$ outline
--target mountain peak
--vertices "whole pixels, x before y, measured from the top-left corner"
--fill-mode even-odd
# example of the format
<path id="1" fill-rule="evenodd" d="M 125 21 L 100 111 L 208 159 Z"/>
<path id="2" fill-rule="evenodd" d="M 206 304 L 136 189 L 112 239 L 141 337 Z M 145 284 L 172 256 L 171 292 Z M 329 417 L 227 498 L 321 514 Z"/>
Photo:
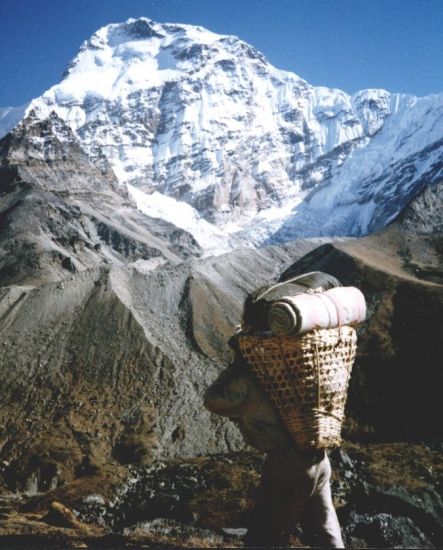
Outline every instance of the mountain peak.
<path id="1" fill-rule="evenodd" d="M 73 96 L 80 98 L 89 95 L 107 98 L 129 93 L 142 88 L 148 88 L 187 77 L 189 71 L 197 72 L 220 60 L 241 54 L 264 61 L 263 55 L 236 37 L 219 35 L 200 27 L 189 25 L 157 23 L 147 18 L 129 19 L 125 23 L 110 24 L 98 30 L 87 40 L 83 43 L 74 59 L 68 65 L 61 83 L 50 89 L 59 94 L 57 100 L 60 104 L 73 102 Z"/>
<path id="2" fill-rule="evenodd" d="M 223 230 L 227 241 L 233 233 L 254 244 L 291 238 L 337 235 L 355 236 L 368 233 L 387 224 L 423 186 L 438 177 L 442 153 L 443 96 L 416 98 L 374 89 L 364 90 L 352 96 L 340 90 L 312 86 L 294 74 L 276 69 L 252 46 L 233 36 L 219 35 L 201 27 L 171 23 L 157 23 L 145 17 L 102 27 L 83 44 L 62 81 L 31 103 L 30 107 L 42 121 L 54 111 L 70 128 L 90 160 L 101 168 L 108 162 L 121 185 L 130 184 L 142 210 L 148 208 L 150 216 L 165 218 L 166 205 L 173 205 L 173 212 L 182 204 L 190 224 L 202 219 L 216 226 L 214 235 Z"/>

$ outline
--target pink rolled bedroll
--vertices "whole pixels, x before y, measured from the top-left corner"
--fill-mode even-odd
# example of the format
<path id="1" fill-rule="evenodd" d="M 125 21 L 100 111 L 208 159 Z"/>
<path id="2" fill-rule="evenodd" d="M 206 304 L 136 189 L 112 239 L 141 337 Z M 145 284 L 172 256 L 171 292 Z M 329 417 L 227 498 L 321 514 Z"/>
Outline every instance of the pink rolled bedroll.
<path id="1" fill-rule="evenodd" d="M 305 293 L 281 298 L 271 306 L 268 316 L 268 324 L 272 332 L 278 335 L 302 334 L 317 328 L 334 328 L 346 325 L 353 325 L 363 322 L 366 317 L 366 302 L 363 294 L 357 287 L 338 287 L 322 292 Z"/>

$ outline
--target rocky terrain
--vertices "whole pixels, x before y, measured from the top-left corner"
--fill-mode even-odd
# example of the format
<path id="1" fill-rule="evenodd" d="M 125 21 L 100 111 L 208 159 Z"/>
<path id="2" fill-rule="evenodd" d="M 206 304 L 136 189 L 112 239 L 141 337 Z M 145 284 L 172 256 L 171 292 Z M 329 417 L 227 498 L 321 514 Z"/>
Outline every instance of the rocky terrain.
<path id="1" fill-rule="evenodd" d="M 158 462 L 149 466 L 114 469 L 109 466 L 98 473 L 84 476 L 61 487 L 33 497 L 20 497 L 5 493 L 0 499 L 0 541 L 8 547 L 91 548 L 242 547 L 248 518 L 254 504 L 259 481 L 262 456 L 250 451 Z M 423 444 L 397 443 L 361 444 L 345 442 L 342 448 L 332 453 L 334 502 L 342 526 L 346 548 L 439 548 L 442 541 L 442 501 L 438 491 L 442 478 L 441 447 Z M 305 546 L 303 533 L 300 529 L 293 537 L 292 546 Z"/>

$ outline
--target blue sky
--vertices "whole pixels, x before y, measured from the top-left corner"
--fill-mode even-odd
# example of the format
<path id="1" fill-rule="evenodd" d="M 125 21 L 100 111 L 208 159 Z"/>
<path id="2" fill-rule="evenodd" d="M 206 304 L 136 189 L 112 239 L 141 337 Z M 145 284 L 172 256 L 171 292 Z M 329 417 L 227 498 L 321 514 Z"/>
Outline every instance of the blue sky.
<path id="1" fill-rule="evenodd" d="M 443 92 L 443 0 L 0 0 L 0 107 L 22 105 L 60 80 L 62 73 L 82 42 L 101 26 L 134 17 L 145 16 L 160 22 L 177 22 L 201 25 L 219 34 L 233 34 L 256 46 L 275 67 L 294 72 L 312 84 L 340 88 L 350 93 L 371 87 L 418 95 Z"/>

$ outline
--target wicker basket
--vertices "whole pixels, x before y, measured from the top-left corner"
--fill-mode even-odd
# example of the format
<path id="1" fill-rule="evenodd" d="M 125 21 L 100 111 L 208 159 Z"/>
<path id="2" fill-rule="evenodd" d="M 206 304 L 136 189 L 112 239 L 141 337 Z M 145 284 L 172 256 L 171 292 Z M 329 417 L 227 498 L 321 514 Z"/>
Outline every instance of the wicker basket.
<path id="1" fill-rule="evenodd" d="M 338 328 L 314 330 L 298 337 L 257 334 L 241 335 L 239 339 L 240 352 L 259 380 L 267 395 L 276 406 L 285 424 L 300 449 L 327 448 L 339 446 L 341 442 L 341 428 L 343 420 L 349 379 L 356 352 L 356 332 L 351 326 L 343 326 Z"/>

